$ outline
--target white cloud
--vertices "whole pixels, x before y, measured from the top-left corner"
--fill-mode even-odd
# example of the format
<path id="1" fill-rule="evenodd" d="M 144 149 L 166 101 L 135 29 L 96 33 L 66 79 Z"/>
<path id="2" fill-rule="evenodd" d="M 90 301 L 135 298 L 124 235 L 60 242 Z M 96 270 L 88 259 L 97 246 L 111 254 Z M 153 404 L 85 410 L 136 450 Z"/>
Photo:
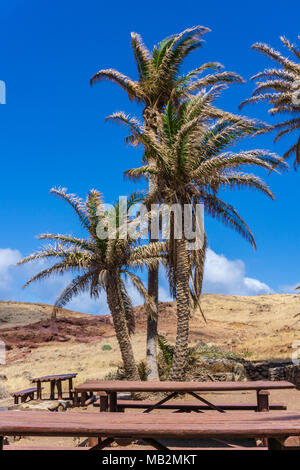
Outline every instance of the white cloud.
<path id="1" fill-rule="evenodd" d="M 256 279 L 250 278 L 245 276 L 245 263 L 241 260 L 230 260 L 222 254 L 220 256 L 208 247 L 205 265 L 203 291 L 211 293 L 217 293 L 235 295 L 249 295 L 268 294 L 274 291 L 266 284 Z"/>
<path id="2" fill-rule="evenodd" d="M 13 282 L 13 278 L 12 271 L 15 265 L 21 258 L 21 254 L 18 250 L 14 250 L 9 248 L 0 249 L 0 291 L 9 291 L 12 287 Z"/>

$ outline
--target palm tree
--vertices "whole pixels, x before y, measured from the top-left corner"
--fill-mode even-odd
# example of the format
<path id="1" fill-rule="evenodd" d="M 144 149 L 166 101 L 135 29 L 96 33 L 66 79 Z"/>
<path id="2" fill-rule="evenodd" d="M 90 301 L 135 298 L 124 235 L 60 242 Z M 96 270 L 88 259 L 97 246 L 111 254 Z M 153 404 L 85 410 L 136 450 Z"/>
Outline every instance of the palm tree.
<path id="1" fill-rule="evenodd" d="M 52 189 L 51 192 L 67 202 L 75 211 L 83 227 L 88 232 L 88 238 L 80 238 L 68 235 L 46 233 L 39 236 L 40 239 L 53 240 L 53 244 L 47 246 L 21 260 L 18 265 L 41 259 L 54 259 L 58 261 L 52 266 L 43 270 L 31 278 L 25 285 L 26 286 L 35 281 L 44 279 L 54 274 L 78 273 L 62 292 L 56 300 L 53 316 L 56 317 L 56 309 L 65 305 L 75 296 L 80 293 L 89 291 L 92 298 L 98 298 L 102 290 L 106 291 L 107 301 L 111 314 L 127 378 L 133 380 L 138 380 L 139 376 L 132 349 L 130 335 L 134 329 L 134 316 L 131 302 L 125 286 L 124 277 L 129 279 L 141 295 L 145 298 L 148 310 L 153 310 L 153 306 L 141 279 L 131 271 L 144 265 L 156 267 L 160 260 L 163 247 L 162 243 L 138 246 L 137 241 L 129 235 L 125 238 L 121 236 L 122 226 L 119 215 L 119 204 L 115 205 L 116 232 L 113 238 L 104 237 L 99 235 L 99 229 L 106 230 L 105 222 L 110 215 L 106 213 L 101 194 L 95 190 L 90 191 L 85 201 L 72 194 L 67 194 L 65 189 Z M 141 200 L 141 196 L 133 195 L 128 201 L 127 211 L 136 202 Z M 130 224 L 130 220 L 126 220 L 125 222 Z"/>
<path id="2" fill-rule="evenodd" d="M 138 79 L 134 80 L 114 69 L 103 69 L 97 72 L 91 79 L 91 85 L 103 80 L 108 80 L 117 84 L 127 93 L 130 100 L 143 104 L 143 115 L 145 128 L 157 133 L 156 115 L 164 109 L 171 96 L 178 100 L 196 91 L 202 87 L 219 83 L 242 82 L 242 78 L 233 72 L 220 72 L 222 65 L 215 62 L 206 63 L 188 73 L 184 76 L 179 76 L 180 68 L 185 58 L 193 51 L 201 47 L 203 35 L 211 30 L 200 25 L 187 29 L 180 33 L 166 38 L 153 48 L 152 52 L 147 49 L 140 35 L 136 33 L 131 33 L 131 43 L 138 72 Z M 147 375 L 149 380 L 158 378 L 157 359 L 157 333 L 158 277 L 158 269 L 150 268 L 148 272 L 148 292 L 156 304 L 156 311 L 154 315 L 148 316 L 147 325 Z M 155 192 L 157 184 L 155 172 L 148 172 L 149 193 Z M 145 146 L 145 157 L 149 168 L 155 170 L 156 160 Z M 205 76 L 198 77 L 209 69 L 213 69 L 218 71 Z M 128 136 L 127 142 L 132 142 L 132 136 Z"/>
<path id="3" fill-rule="evenodd" d="M 286 113 L 291 116 L 287 119 L 265 129 L 265 132 L 275 130 L 277 131 L 275 142 L 285 135 L 286 135 L 296 130 L 296 143 L 293 145 L 284 153 L 283 158 L 286 159 L 291 156 L 295 155 L 294 165 L 295 169 L 300 163 L 300 137 L 299 133 L 300 125 L 300 53 L 296 46 L 292 44 L 285 38 L 281 37 L 283 43 L 296 57 L 297 61 L 293 61 L 285 57 L 279 52 L 265 44 L 259 43 L 254 44 L 252 48 L 265 54 L 279 64 L 281 68 L 272 68 L 266 69 L 252 77 L 253 81 L 259 79 L 256 83 L 256 87 L 251 98 L 244 101 L 240 106 L 241 109 L 246 103 L 256 103 L 262 101 L 267 101 L 270 105 L 269 114 L 274 115 Z"/>
<path id="4" fill-rule="evenodd" d="M 165 113 L 157 117 L 158 137 L 153 131 L 141 126 L 137 120 L 118 112 L 108 118 L 126 125 L 134 136 L 135 142 L 139 142 L 148 147 L 156 161 L 156 169 L 151 168 L 146 164 L 140 168 L 129 170 L 128 175 L 134 179 L 147 175 L 150 170 L 156 175 L 158 183 L 156 189 L 148 195 L 148 202 L 160 201 L 170 205 L 179 204 L 184 215 L 184 205 L 188 204 L 195 214 L 197 204 L 204 204 L 205 211 L 242 235 L 255 247 L 255 242 L 251 231 L 232 206 L 220 199 L 216 193 L 221 189 L 227 187 L 256 189 L 273 198 L 272 192 L 261 179 L 254 175 L 238 171 L 242 165 L 254 165 L 271 170 L 277 162 L 280 167 L 284 166 L 274 154 L 261 150 L 242 151 L 237 153 L 223 151 L 242 138 L 258 131 L 262 126 L 255 121 L 214 109 L 211 103 L 217 91 L 214 87 L 207 92 L 201 92 L 176 107 L 171 101 L 167 105 Z M 174 225 L 170 231 L 171 236 L 168 242 L 169 270 L 172 292 L 177 298 L 177 335 L 170 380 L 181 380 L 184 376 L 189 330 L 190 304 L 191 257 L 196 259 L 201 250 L 193 254 L 188 253 L 188 241 L 185 236 L 174 239 Z M 193 272 L 197 282 L 201 284 L 203 268 Z M 202 253 L 197 262 L 204 258 Z"/>

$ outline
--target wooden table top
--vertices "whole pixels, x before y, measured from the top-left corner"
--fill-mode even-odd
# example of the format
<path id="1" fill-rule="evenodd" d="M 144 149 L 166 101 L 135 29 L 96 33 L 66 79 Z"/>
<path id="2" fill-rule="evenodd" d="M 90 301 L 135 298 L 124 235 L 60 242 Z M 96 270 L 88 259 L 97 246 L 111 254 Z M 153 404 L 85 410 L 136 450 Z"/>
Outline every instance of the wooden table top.
<path id="1" fill-rule="evenodd" d="M 177 414 L 169 413 L 154 413 L 148 414 L 138 413 L 90 413 L 86 412 L 74 413 L 68 412 L 64 413 L 13 411 L 0 411 L 0 435 L 41 436 L 79 436 L 83 437 L 96 436 L 122 437 L 183 438 L 205 438 L 222 436 L 233 437 L 251 437 L 264 436 L 271 437 L 300 435 L 300 412 L 274 411 L 257 413 L 251 412 L 230 412 L 223 414 L 215 412 L 200 414 L 181 413 L 180 420 Z"/>
<path id="2" fill-rule="evenodd" d="M 73 373 L 69 374 L 62 374 L 50 375 L 41 377 L 37 377 L 30 380 L 33 382 L 44 382 L 54 380 L 64 380 L 72 378 L 75 378 L 77 375 L 77 373 Z"/>
<path id="3" fill-rule="evenodd" d="M 285 389 L 291 389 L 295 388 L 295 385 L 286 381 L 258 381 L 236 382 L 186 382 L 164 381 L 113 381 L 95 380 L 86 382 L 75 387 L 75 390 L 79 392 L 87 391 L 94 392 L 100 391 L 109 392 L 183 392 L 222 391 L 260 390 Z"/>

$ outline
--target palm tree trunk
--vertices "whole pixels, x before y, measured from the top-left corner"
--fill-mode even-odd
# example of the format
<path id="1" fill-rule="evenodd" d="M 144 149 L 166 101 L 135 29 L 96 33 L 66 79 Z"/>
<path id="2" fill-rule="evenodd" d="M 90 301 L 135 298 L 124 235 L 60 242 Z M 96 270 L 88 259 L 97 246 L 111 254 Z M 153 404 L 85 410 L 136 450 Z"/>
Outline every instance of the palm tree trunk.
<path id="1" fill-rule="evenodd" d="M 158 269 L 151 270 L 149 267 L 148 276 L 148 294 L 154 299 L 155 303 L 155 311 L 152 315 L 148 314 L 147 321 L 147 339 L 146 350 L 147 372 L 147 380 L 156 380 L 160 377 L 158 375 L 157 356 L 157 348 L 158 326 Z"/>
<path id="2" fill-rule="evenodd" d="M 153 314 L 148 314 L 147 321 L 146 357 L 147 371 L 147 380 L 159 380 L 157 361 L 157 348 L 158 326 L 158 269 L 148 269 L 148 293 L 154 301 L 156 308 Z M 156 133 L 156 113 L 150 108 L 146 107 L 143 112 L 145 128 L 151 129 Z M 149 193 L 151 193 L 157 188 L 157 176 L 152 174 L 153 175 L 149 175 Z M 151 157 L 147 152 L 147 158 L 149 167 L 155 168 L 156 166 L 155 160 L 151 159 Z M 151 238 L 150 227 L 149 228 L 149 243 L 157 241 L 157 240 Z M 151 211 L 151 206 L 146 209 Z"/>
<path id="3" fill-rule="evenodd" d="M 188 255 L 186 247 L 186 242 L 183 238 L 179 240 L 175 240 L 176 248 L 176 289 L 177 297 L 176 295 L 177 305 L 177 333 L 171 371 L 170 372 L 169 380 L 178 381 L 184 380 L 186 364 L 186 360 L 189 337 L 190 300 L 189 297 L 189 272 Z"/>
<path id="4" fill-rule="evenodd" d="M 122 306 L 119 294 L 119 286 L 117 278 L 115 274 L 111 273 L 108 276 L 106 284 L 107 302 L 112 316 L 114 327 L 119 345 L 124 367 L 125 372 L 128 380 L 140 380 L 139 373 L 135 361 L 124 312 Z"/>

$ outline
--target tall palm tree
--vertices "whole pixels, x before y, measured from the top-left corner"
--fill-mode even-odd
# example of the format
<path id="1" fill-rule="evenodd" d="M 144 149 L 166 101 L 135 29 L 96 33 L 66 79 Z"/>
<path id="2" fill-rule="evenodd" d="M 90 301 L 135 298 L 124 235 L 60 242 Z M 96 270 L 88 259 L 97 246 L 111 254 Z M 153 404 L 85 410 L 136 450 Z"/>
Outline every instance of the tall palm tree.
<path id="1" fill-rule="evenodd" d="M 284 153 L 283 158 L 285 159 L 295 154 L 294 166 L 296 169 L 300 162 L 300 60 L 300 53 L 296 46 L 290 43 L 285 37 L 280 37 L 283 44 L 293 53 L 297 60 L 297 62 L 285 57 L 279 52 L 265 44 L 259 43 L 254 44 L 252 48 L 265 54 L 279 64 L 281 68 L 268 68 L 252 77 L 253 81 L 258 79 L 252 97 L 241 103 L 240 109 L 247 103 L 256 103 L 262 101 L 267 101 L 270 105 L 269 113 L 272 115 L 283 114 L 287 114 L 291 117 L 265 129 L 265 132 L 275 130 L 277 131 L 275 142 L 285 135 L 295 131 L 296 133 L 296 142 Z"/>
<path id="2" fill-rule="evenodd" d="M 80 293 L 89 291 L 92 298 L 98 298 L 102 290 L 106 292 L 107 301 L 111 314 L 127 378 L 133 380 L 138 380 L 139 376 L 133 353 L 130 337 L 130 333 L 134 331 L 134 318 L 132 306 L 124 281 L 124 277 L 128 278 L 141 295 L 145 298 L 147 306 L 150 310 L 154 308 L 141 279 L 131 271 L 144 265 L 156 267 L 160 260 L 163 247 L 162 243 L 138 246 L 136 239 L 128 235 L 124 238 L 121 234 L 125 222 L 130 225 L 130 220 L 126 220 L 121 224 L 119 214 L 119 205 L 115 206 L 114 214 L 106 214 L 101 194 L 95 190 L 90 191 L 85 201 L 72 194 L 67 194 L 65 189 L 52 189 L 51 192 L 65 201 L 73 208 L 85 230 L 88 234 L 88 238 L 80 238 L 68 235 L 46 233 L 39 236 L 40 239 L 53 240 L 53 243 L 19 261 L 18 265 L 41 259 L 47 260 L 52 259 L 57 260 L 55 264 L 32 277 L 25 285 L 26 286 L 35 281 L 44 279 L 54 274 L 78 273 L 62 292 L 55 302 L 54 315 L 56 314 L 56 309 L 65 305 L 75 296 Z M 116 222 L 116 232 L 113 238 L 104 237 L 99 234 L 99 229 L 106 230 L 105 217 L 115 216 Z M 135 195 L 128 199 L 128 211 L 132 205 L 141 200 L 140 196 Z"/>
<path id="3" fill-rule="evenodd" d="M 150 148 L 153 156 L 156 160 L 156 170 L 150 169 L 147 164 L 139 168 L 128 171 L 129 176 L 135 179 L 152 172 L 156 174 L 158 183 L 155 191 L 149 193 L 148 198 L 150 202 L 160 201 L 170 205 L 179 204 L 184 215 L 184 207 L 187 203 L 195 213 L 197 204 L 204 204 L 205 211 L 242 235 L 255 247 L 255 242 L 251 231 L 232 206 L 220 199 L 217 194 L 221 188 L 243 188 L 256 189 L 273 198 L 272 192 L 261 179 L 254 175 L 239 171 L 242 165 L 255 165 L 270 170 L 279 162 L 279 158 L 273 154 L 262 150 L 250 150 L 236 153 L 224 150 L 241 139 L 258 131 L 263 126 L 252 120 L 220 111 L 212 107 L 211 102 L 216 92 L 214 88 L 209 91 L 200 93 L 176 107 L 169 101 L 164 114 L 157 117 L 158 134 L 144 127 L 134 118 L 130 118 L 122 113 L 116 113 L 108 118 L 127 126 L 134 136 L 135 140 Z M 189 331 L 190 301 L 191 257 L 196 256 L 189 253 L 187 238 L 183 234 L 182 238 L 174 239 L 174 225 L 170 232 L 171 236 L 168 242 L 169 270 L 172 291 L 177 301 L 177 333 L 174 357 L 170 376 L 171 380 L 180 380 L 184 378 Z M 201 269 L 193 273 L 196 277 L 204 271 Z M 197 282 L 202 282 L 201 275 Z"/>
<path id="4" fill-rule="evenodd" d="M 171 96 L 179 100 L 202 87 L 219 83 L 242 82 L 242 78 L 235 73 L 218 71 L 223 67 L 218 63 L 214 62 L 206 63 L 183 76 L 180 75 L 180 68 L 185 58 L 193 51 L 201 47 L 203 42 L 202 36 L 211 30 L 202 26 L 196 26 L 166 38 L 153 48 L 152 52 L 146 48 L 140 35 L 136 33 L 131 33 L 131 42 L 138 73 L 138 79 L 134 80 L 114 69 L 103 69 L 97 72 L 91 79 L 91 85 L 104 80 L 108 80 L 117 84 L 127 93 L 130 100 L 143 104 L 143 115 L 145 128 L 157 134 L 157 126 L 156 122 L 157 114 L 164 109 Z M 148 272 L 148 292 L 155 302 L 156 306 L 156 311 L 154 315 L 148 316 L 147 325 L 147 359 L 148 379 L 158 379 L 157 358 L 157 333 L 158 279 L 158 269 L 150 268 Z M 148 172 L 149 193 L 155 192 L 157 184 L 155 172 Z M 156 159 L 152 157 L 150 150 L 145 146 L 145 157 L 149 168 L 155 169 Z M 200 76 L 209 69 L 214 69 L 218 72 Z M 128 136 L 127 142 L 132 142 L 132 136 Z"/>

